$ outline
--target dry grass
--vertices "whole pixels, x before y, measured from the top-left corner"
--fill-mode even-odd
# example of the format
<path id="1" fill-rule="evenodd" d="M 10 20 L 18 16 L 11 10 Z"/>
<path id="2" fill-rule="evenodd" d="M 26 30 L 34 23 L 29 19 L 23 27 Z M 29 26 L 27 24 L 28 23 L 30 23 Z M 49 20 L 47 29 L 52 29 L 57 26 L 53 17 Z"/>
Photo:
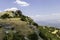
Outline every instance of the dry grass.
<path id="1" fill-rule="evenodd" d="M 9 19 L 0 19 L 0 23 L 5 24 L 9 24 L 14 27 L 15 27 L 15 30 L 20 31 L 20 34 L 27 35 L 32 33 L 33 32 L 32 29 L 29 28 L 27 22 L 22 21 L 18 18 L 13 18 Z"/>

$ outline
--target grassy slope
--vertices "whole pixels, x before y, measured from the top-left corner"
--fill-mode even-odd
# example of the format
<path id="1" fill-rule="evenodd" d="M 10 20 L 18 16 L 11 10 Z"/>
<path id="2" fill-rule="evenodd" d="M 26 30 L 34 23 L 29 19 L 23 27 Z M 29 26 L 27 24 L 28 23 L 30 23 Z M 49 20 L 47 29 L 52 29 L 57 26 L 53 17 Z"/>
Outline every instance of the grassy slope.
<path id="1" fill-rule="evenodd" d="M 28 35 L 34 32 L 33 31 L 33 30 L 29 28 L 27 22 L 19 20 L 21 19 L 19 18 L 11 18 L 9 19 L 0 19 L 0 23 L 5 24 L 11 24 L 11 27 L 12 25 L 15 29 L 16 30 L 20 32 L 20 34 L 24 35 Z M 41 37 L 45 40 L 45 39 L 50 40 L 60 40 L 60 30 L 56 28 L 48 27 L 39 26 L 38 28 L 41 33 L 40 34 Z M 2 39 L 4 33 L 3 32 L 3 28 L 0 28 L 0 40 Z M 6 13 L 10 13 L 12 12 L 2 12 L 3 14 Z M 56 32 L 54 31 L 59 30 Z M 42 37 L 41 35 L 42 33 Z M 11 14 L 11 15 L 12 15 L 13 14 Z M 54 34 L 54 32 L 55 32 L 55 33 Z"/>
<path id="2" fill-rule="evenodd" d="M 10 24 L 15 27 L 16 30 L 21 32 L 19 33 L 23 35 L 28 35 L 34 32 L 33 31 L 33 30 L 28 27 L 27 22 L 19 20 L 21 19 L 19 18 L 13 18 L 9 19 L 0 19 L 0 23 L 6 24 Z M 60 30 L 56 28 L 50 27 L 45 27 L 41 26 L 37 29 L 41 30 L 39 31 L 42 32 L 42 35 L 49 40 L 60 40 Z M 57 30 L 59 31 L 54 33 L 56 34 L 52 33 L 56 30 Z M 2 30 L 4 29 L 0 29 L 0 33 L 1 31 Z M 3 35 L 1 32 L 0 36 L 0 38 L 2 34 Z M 43 36 L 42 38 L 44 39 Z"/>
<path id="3" fill-rule="evenodd" d="M 15 28 L 15 30 L 19 31 L 20 33 L 20 34 L 28 36 L 26 35 L 28 35 L 34 32 L 33 31 L 33 30 L 29 28 L 27 22 L 19 20 L 21 19 L 19 18 L 12 18 L 10 19 L 0 19 L 0 23 L 3 24 L 9 24 Z M 3 29 L 4 28 L 0 29 L 0 34 L 1 32 L 0 37 L 1 37 L 0 40 L 2 39 L 1 35 L 4 35 L 2 33 L 4 32 L 2 31 Z"/>
<path id="4" fill-rule="evenodd" d="M 21 19 L 19 18 L 10 18 L 12 19 L 8 19 L 0 20 L 0 24 L 1 23 L 5 24 L 3 23 L 8 24 L 10 24 L 15 27 L 16 30 L 21 30 L 21 32 L 27 32 L 25 33 L 29 32 L 28 33 L 33 31 L 28 27 L 28 26 L 27 22 L 19 20 Z M 24 30 L 23 31 L 23 29 L 24 29 Z"/>

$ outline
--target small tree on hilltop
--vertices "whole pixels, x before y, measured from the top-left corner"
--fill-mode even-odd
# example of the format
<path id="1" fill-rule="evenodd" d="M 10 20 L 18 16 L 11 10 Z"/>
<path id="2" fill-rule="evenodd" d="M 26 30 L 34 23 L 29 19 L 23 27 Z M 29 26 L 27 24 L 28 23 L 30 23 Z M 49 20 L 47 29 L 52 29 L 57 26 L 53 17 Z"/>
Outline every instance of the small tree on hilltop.
<path id="1" fill-rule="evenodd" d="M 16 10 L 15 15 L 17 17 L 21 17 L 22 16 L 22 12 L 20 10 Z"/>

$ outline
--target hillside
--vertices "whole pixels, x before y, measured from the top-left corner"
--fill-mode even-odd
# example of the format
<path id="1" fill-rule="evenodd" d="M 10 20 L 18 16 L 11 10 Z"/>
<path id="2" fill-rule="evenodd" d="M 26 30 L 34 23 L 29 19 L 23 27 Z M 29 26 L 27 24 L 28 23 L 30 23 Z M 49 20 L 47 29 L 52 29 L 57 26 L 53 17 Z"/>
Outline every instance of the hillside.
<path id="1" fill-rule="evenodd" d="M 0 14 L 3 14 L 1 15 L 0 16 L 0 40 L 60 40 L 60 29 L 52 27 L 45 26 L 41 26 L 34 22 L 30 17 L 23 15 L 21 11 L 19 10 L 15 10 L 17 11 L 9 11 L 1 12 Z"/>

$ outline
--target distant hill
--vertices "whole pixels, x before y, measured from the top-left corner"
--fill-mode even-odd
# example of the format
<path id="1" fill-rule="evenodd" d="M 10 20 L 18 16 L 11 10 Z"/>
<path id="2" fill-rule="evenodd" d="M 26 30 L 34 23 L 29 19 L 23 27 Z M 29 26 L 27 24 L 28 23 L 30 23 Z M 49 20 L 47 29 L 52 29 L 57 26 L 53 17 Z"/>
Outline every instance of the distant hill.
<path id="1" fill-rule="evenodd" d="M 34 22 L 35 21 L 31 18 L 22 14 L 22 11 L 18 10 L 14 11 L 5 11 L 0 13 L 1 14 L 0 17 L 0 40 L 60 40 L 60 29 L 52 27 L 45 26 L 41 25 L 43 26 L 36 24 L 38 23 Z"/>

